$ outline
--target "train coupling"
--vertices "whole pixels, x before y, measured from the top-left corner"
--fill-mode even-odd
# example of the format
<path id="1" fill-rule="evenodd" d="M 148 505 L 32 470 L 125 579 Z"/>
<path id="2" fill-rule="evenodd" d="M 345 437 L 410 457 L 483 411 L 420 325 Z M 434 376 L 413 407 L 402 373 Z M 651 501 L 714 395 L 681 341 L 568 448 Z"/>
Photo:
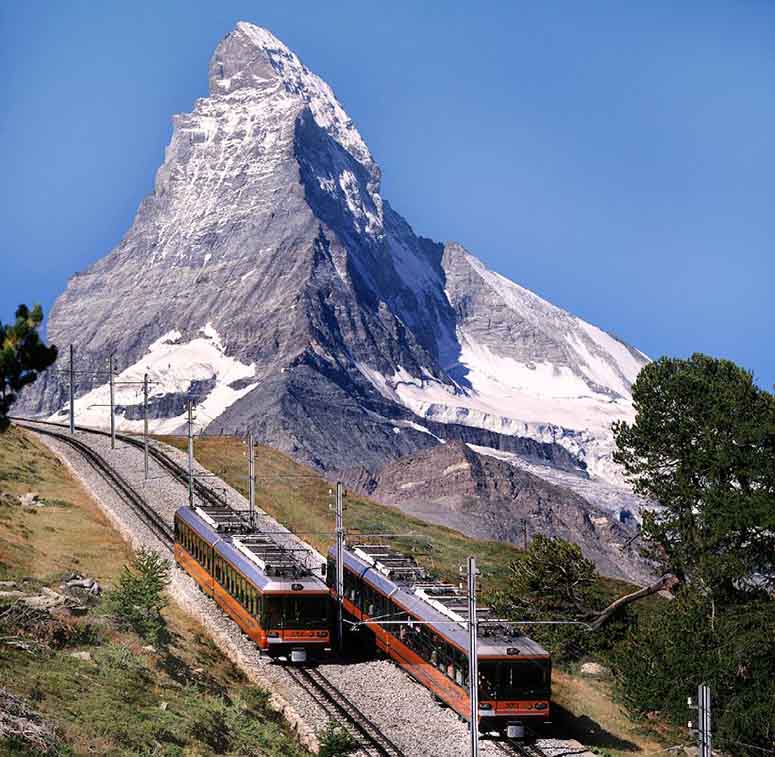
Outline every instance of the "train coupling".
<path id="1" fill-rule="evenodd" d="M 506 738 L 518 740 L 525 739 L 526 735 L 526 727 L 521 721 L 509 721 L 506 726 Z"/>

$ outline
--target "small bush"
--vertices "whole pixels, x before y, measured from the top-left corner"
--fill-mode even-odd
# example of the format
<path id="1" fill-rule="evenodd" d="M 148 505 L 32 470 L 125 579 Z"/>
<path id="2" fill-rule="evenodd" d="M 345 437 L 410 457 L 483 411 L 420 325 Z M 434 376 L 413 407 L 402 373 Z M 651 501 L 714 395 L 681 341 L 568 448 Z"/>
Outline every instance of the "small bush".
<path id="1" fill-rule="evenodd" d="M 356 751 L 358 744 L 352 735 L 339 726 L 330 721 L 320 737 L 320 746 L 319 757 L 345 757 L 352 754 Z"/>
<path id="2" fill-rule="evenodd" d="M 118 586 L 110 598 L 112 613 L 119 624 L 132 629 L 141 636 L 159 647 L 166 643 L 168 636 L 166 626 L 160 612 L 166 605 L 164 591 L 170 580 L 170 563 L 153 551 L 142 548 L 135 556 L 131 565 L 125 565 L 119 580 Z"/>

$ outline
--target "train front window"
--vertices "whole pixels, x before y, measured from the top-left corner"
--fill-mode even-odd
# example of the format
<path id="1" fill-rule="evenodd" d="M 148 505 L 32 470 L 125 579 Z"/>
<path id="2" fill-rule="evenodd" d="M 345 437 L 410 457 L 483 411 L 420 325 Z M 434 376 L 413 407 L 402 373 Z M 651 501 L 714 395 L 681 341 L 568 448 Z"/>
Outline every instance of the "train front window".
<path id="1" fill-rule="evenodd" d="M 289 596 L 285 598 L 286 616 L 286 623 L 288 627 L 305 628 L 326 628 L 328 623 L 328 596 Z"/>
<path id="2" fill-rule="evenodd" d="M 265 596 L 263 606 L 263 626 L 268 629 L 274 629 L 283 628 L 283 602 L 284 598 L 281 596 Z"/>
<path id="3" fill-rule="evenodd" d="M 550 688 L 550 661 L 543 659 L 519 659 L 499 662 L 489 661 L 480 662 L 479 669 L 479 679 L 480 697 L 486 699 L 498 699 L 503 700 L 527 698 L 548 698 Z"/>
<path id="4" fill-rule="evenodd" d="M 328 610 L 329 598 L 324 596 L 285 595 L 287 596 L 266 596 L 264 603 L 264 619 L 263 623 L 266 628 L 311 629 L 323 629 L 328 627 Z"/>

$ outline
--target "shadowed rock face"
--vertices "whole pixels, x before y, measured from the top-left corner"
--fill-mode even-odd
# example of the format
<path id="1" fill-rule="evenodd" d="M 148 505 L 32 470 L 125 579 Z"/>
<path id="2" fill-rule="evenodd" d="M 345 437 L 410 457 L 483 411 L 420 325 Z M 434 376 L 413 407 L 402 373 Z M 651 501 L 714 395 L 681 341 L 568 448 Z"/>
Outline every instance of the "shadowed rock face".
<path id="1" fill-rule="evenodd" d="M 422 519 L 454 528 L 472 537 L 522 544 L 526 527 L 528 540 L 537 533 L 565 539 L 579 545 L 587 558 L 593 560 L 602 574 L 639 581 L 649 576 L 649 568 L 634 552 L 622 546 L 635 532 L 567 488 L 553 485 L 530 473 L 488 456 L 477 454 L 461 442 L 451 442 L 403 458 L 387 465 L 377 475 L 369 475 L 365 470 L 352 471 L 345 477 L 350 488 Z"/>
<path id="2" fill-rule="evenodd" d="M 255 431 L 259 439 L 329 472 L 362 467 L 371 475 L 393 460 L 438 446 L 440 439 L 457 440 L 520 456 L 529 461 L 586 477 L 615 479 L 619 475 L 610 461 L 612 419 L 633 417 L 629 386 L 646 359 L 641 353 L 492 272 L 460 246 L 420 238 L 380 195 L 380 168 L 329 86 L 304 66 L 297 56 L 265 29 L 242 22 L 220 42 L 209 64 L 209 96 L 197 100 L 191 112 L 173 116 L 174 130 L 152 192 L 142 201 L 131 228 L 113 251 L 71 279 L 49 315 L 48 335 L 61 349 L 60 369 L 66 367 L 67 345 L 75 345 L 80 376 L 75 411 L 78 422 L 106 425 L 106 363 L 114 353 L 123 383 L 117 384 L 118 428 L 140 430 L 143 415 L 135 384 L 147 372 L 152 382 L 150 404 L 153 429 L 170 433 L 183 427 L 185 399 L 194 394 L 199 422 L 213 432 Z M 68 405 L 64 377 L 51 371 L 23 394 L 22 411 L 49 414 Z"/>

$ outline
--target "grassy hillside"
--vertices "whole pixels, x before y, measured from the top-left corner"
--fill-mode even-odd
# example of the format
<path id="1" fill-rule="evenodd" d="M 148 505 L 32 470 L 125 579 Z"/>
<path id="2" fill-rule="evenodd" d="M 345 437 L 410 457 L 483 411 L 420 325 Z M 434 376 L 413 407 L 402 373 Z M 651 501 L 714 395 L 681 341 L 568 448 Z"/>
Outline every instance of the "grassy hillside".
<path id="1" fill-rule="evenodd" d="M 202 628 L 172 604 L 163 612 L 172 640 L 165 649 L 155 650 L 133 632 L 117 630 L 106 612 L 104 598 L 82 615 L 19 612 L 16 595 L 0 596 L 0 699 L 3 686 L 55 727 L 58 754 L 163 755 L 254 754 L 294 756 L 306 754 L 266 704 L 267 693 L 249 683 L 205 635 Z M 129 549 L 99 511 L 98 507 L 57 458 L 29 435 L 13 428 L 0 436 L 0 571 L 1 591 L 36 595 L 46 586 L 59 593 L 62 579 L 74 571 L 95 578 L 109 590 L 130 557 Z M 32 754 L 21 741 L 0 737 L 0 754 Z M 23 507 L 17 496 L 37 491 L 44 503 L 41 507 Z"/>
<path id="2" fill-rule="evenodd" d="M 440 575 L 455 581 L 459 580 L 458 566 L 465 564 L 468 555 L 474 554 L 483 572 L 483 584 L 490 585 L 503 573 L 510 562 L 519 557 L 520 551 L 512 545 L 497 542 L 472 540 L 453 530 L 429 524 L 406 515 L 397 509 L 381 505 L 359 495 L 348 495 L 345 500 L 345 525 L 351 534 L 348 538 L 351 542 L 357 539 L 357 532 L 404 535 L 395 540 L 399 546 L 419 549 L 418 559 Z M 259 445 L 256 454 L 256 504 L 324 553 L 333 542 L 334 515 L 329 506 L 334 500 L 328 493 L 332 486 L 311 469 L 295 462 L 285 455 L 267 446 Z M 195 440 L 195 457 L 201 464 L 247 496 L 247 465 L 245 444 L 236 437 L 203 437 Z M 184 437 L 161 437 L 167 443 L 185 450 L 187 442 Z"/>

